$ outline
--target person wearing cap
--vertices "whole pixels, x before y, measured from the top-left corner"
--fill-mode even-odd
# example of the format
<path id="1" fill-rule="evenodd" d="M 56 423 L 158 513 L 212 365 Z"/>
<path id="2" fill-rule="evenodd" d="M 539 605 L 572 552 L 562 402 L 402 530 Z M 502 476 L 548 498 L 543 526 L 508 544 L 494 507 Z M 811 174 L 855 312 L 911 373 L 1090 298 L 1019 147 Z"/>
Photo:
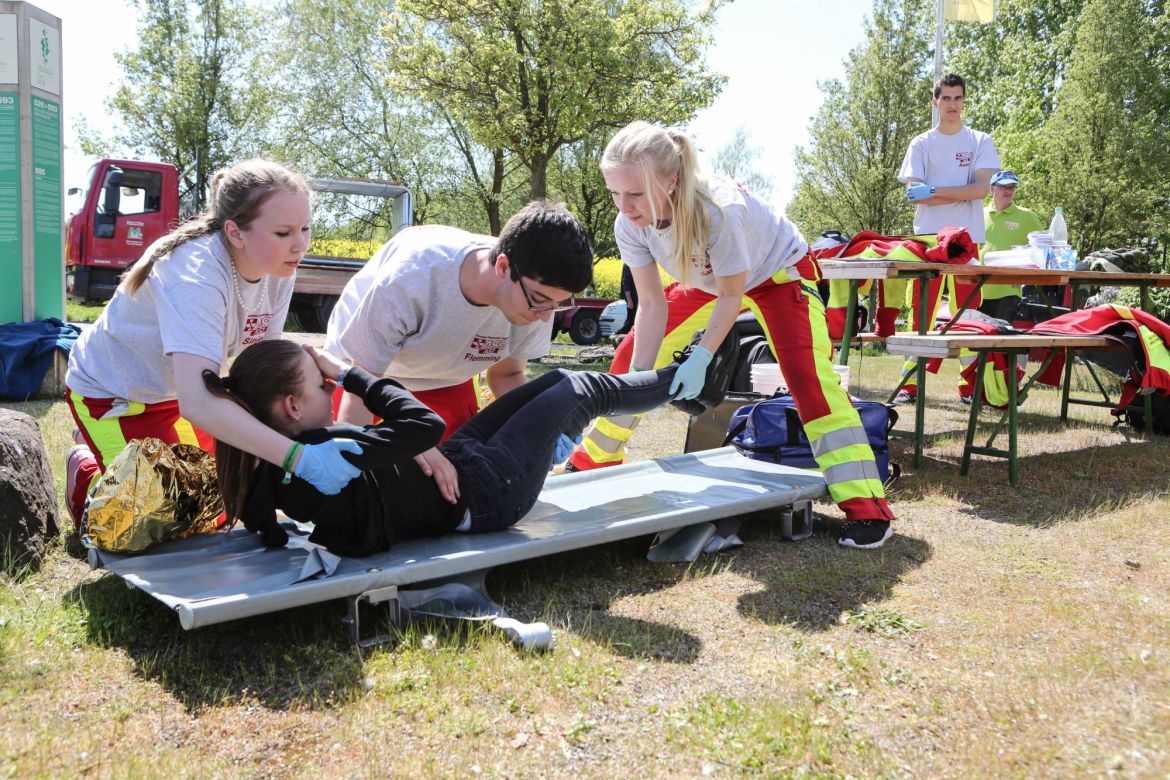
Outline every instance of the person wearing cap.
<path id="1" fill-rule="evenodd" d="M 986 241 L 982 249 L 984 254 L 991 251 L 1001 251 L 1028 244 L 1028 233 L 1045 229 L 1042 220 L 1035 212 L 1015 204 L 1014 199 L 1019 183 L 1018 175 L 1009 170 L 1001 170 L 994 174 L 990 180 L 992 200 L 984 209 Z M 1009 321 L 1013 321 L 1021 299 L 1021 289 L 1020 285 L 985 284 L 982 291 L 983 295 L 979 310 L 985 314 Z"/>

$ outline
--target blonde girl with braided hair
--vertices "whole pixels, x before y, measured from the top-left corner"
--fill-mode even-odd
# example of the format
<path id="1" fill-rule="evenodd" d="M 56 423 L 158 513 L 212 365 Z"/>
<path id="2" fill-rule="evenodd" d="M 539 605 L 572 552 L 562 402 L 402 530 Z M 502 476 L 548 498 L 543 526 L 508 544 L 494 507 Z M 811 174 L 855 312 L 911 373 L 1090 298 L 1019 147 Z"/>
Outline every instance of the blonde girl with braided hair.
<path id="1" fill-rule="evenodd" d="M 799 230 L 780 212 L 737 182 L 701 173 L 693 143 L 683 133 L 638 120 L 619 131 L 605 148 L 600 168 L 619 212 L 613 229 L 624 264 L 629 265 L 639 297 L 633 329 L 616 351 L 611 373 L 666 367 L 677 354 L 684 358 L 674 377 L 670 395 L 677 401 L 700 399 L 703 406 L 719 402 L 702 393 L 713 372 L 733 369 L 712 359 L 742 311 L 751 310 L 761 324 L 795 400 L 796 406 L 832 496 L 846 515 L 839 542 L 846 547 L 877 548 L 890 537 L 892 515 L 861 420 L 833 370 L 823 304 L 815 288 L 820 273 Z M 583 470 L 621 463 L 638 419 L 636 415 L 597 419 L 569 460 L 568 470 Z M 679 282 L 663 290 L 659 266 Z M 700 329 L 705 331 L 694 348 L 687 347 Z"/>
<path id="2" fill-rule="evenodd" d="M 154 243 L 130 269 L 95 324 L 85 330 L 71 351 L 66 379 L 66 398 L 83 441 L 70 451 L 67 462 L 67 503 L 77 524 L 89 484 L 130 440 L 152 437 L 168 442 L 194 444 L 212 452 L 216 438 L 303 477 L 323 492 L 336 493 L 359 472 L 341 454 L 360 451 L 356 442 L 339 440 L 306 448 L 258 421 L 230 400 L 212 395 L 204 385 L 203 371 L 221 374 L 228 361 L 248 345 L 281 336 L 294 285 L 296 270 L 309 245 L 311 221 L 308 185 L 301 176 L 274 162 L 254 158 L 218 172 L 211 179 L 209 206 L 204 212 Z"/>

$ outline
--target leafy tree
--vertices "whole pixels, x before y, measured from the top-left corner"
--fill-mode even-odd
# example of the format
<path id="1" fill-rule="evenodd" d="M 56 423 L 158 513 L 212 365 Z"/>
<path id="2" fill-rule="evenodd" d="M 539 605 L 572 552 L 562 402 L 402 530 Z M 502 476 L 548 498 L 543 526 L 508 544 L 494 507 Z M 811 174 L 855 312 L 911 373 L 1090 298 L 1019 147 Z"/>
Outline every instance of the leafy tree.
<path id="1" fill-rule="evenodd" d="M 399 0 L 384 29 L 391 46 L 385 60 L 393 88 L 440 107 L 470 132 L 471 138 L 488 149 L 503 149 L 517 156 L 529 173 L 531 198 L 545 197 L 548 190 L 548 167 L 558 150 L 638 118 L 652 118 L 665 123 L 683 123 L 713 100 L 725 79 L 708 72 L 703 59 L 716 9 L 727 0 L 707 0 L 707 6 L 693 14 L 682 0 Z"/>
<path id="2" fill-rule="evenodd" d="M 747 127 L 742 125 L 737 128 L 733 139 L 717 151 L 712 167 L 715 173 L 728 177 L 745 185 L 764 198 L 770 198 L 772 194 L 772 181 L 755 168 L 760 155 L 760 148 L 751 146 Z"/>
<path id="3" fill-rule="evenodd" d="M 1054 110 L 1044 126 L 1038 151 L 1044 176 L 1038 182 L 1038 201 L 1048 206 L 1064 205 L 1072 237 L 1079 239 L 1082 254 L 1105 245 L 1125 243 L 1139 236 L 1165 236 L 1170 212 L 1166 198 L 1165 171 L 1170 169 L 1170 153 L 1165 142 L 1165 129 L 1170 118 L 1170 74 L 1166 69 L 1170 38 L 1170 19 L 1161 4 L 1134 0 L 1087 0 L 1078 20 L 1069 67 L 1058 92 Z"/>
<path id="4" fill-rule="evenodd" d="M 962 74 L 967 80 L 969 94 L 963 117 L 972 126 L 993 136 L 1003 166 L 1020 174 L 1025 180 L 1021 205 L 1034 204 L 1032 184 L 1042 181 L 1047 176 L 1042 151 L 1045 125 L 1055 108 L 1058 90 L 1068 71 L 1080 15 L 1085 0 L 1000 0 L 993 24 L 963 23 L 948 25 L 946 45 L 946 70 Z"/>
<path id="5" fill-rule="evenodd" d="M 569 209 L 577 216 L 587 231 L 596 256 L 601 257 L 617 254 L 617 248 L 613 233 L 613 226 L 617 211 L 600 170 L 600 160 L 609 138 L 607 133 L 596 133 L 582 141 L 562 147 L 558 152 L 550 168 L 550 195 L 564 200 Z"/>
<path id="6" fill-rule="evenodd" d="M 930 125 L 929 99 L 931 84 L 932 13 L 936 5 L 930 0 L 875 0 L 871 17 L 865 25 L 865 41 L 847 56 L 845 81 L 832 80 L 819 84 L 825 98 L 811 124 L 809 146 L 797 148 L 795 158 L 797 182 L 789 213 L 808 236 L 832 229 L 853 233 L 866 229 L 888 234 L 911 231 L 912 208 L 895 176 L 911 140 Z"/>
<path id="7" fill-rule="evenodd" d="M 474 169 L 469 183 L 464 152 L 482 157 L 478 149 L 461 146 L 462 135 L 452 135 L 447 116 L 403 102 L 386 84 L 385 62 L 387 46 L 380 29 L 392 5 L 386 0 L 336 0 L 328 5 L 310 0 L 286 0 L 276 21 L 275 39 L 283 42 L 274 55 L 280 75 L 281 104 L 289 107 L 277 121 L 273 135 L 273 153 L 315 176 L 367 178 L 400 181 L 412 191 L 412 223 L 419 224 L 456 213 L 460 223 L 484 223 L 483 215 L 475 213 L 482 199 L 467 198 L 467 192 L 478 192 L 483 183 Z M 356 236 L 384 238 L 392 227 L 391 203 L 362 204 L 351 198 L 335 204 L 334 221 L 345 225 L 345 231 Z"/>
<path id="8" fill-rule="evenodd" d="M 90 135 L 86 149 L 126 147 L 136 156 L 152 155 L 177 165 L 187 189 L 202 193 L 213 170 L 255 154 L 261 143 L 257 129 L 265 126 L 274 109 L 265 83 L 258 13 L 242 0 L 136 0 L 140 18 L 137 48 L 114 55 L 123 70 L 122 82 L 107 106 L 127 128 L 109 143 Z"/>

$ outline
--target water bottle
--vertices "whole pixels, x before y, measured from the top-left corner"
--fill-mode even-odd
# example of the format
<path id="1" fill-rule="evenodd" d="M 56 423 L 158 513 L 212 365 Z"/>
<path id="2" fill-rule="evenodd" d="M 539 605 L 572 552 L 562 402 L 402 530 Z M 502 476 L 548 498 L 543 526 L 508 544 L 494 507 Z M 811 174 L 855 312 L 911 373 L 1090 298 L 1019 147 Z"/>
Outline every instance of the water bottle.
<path id="1" fill-rule="evenodd" d="M 1050 224 L 1049 232 L 1052 234 L 1052 244 L 1068 244 L 1068 233 L 1066 224 L 1061 207 L 1056 207 L 1054 215 Z"/>

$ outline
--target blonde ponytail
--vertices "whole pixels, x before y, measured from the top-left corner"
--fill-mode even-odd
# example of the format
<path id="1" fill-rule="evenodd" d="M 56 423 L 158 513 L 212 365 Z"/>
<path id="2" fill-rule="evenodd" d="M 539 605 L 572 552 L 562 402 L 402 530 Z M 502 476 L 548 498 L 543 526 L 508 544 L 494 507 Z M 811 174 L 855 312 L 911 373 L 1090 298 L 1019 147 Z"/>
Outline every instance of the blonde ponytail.
<path id="1" fill-rule="evenodd" d="M 275 162 L 256 158 L 216 172 L 210 180 L 210 200 L 207 208 L 202 214 L 177 228 L 153 245 L 150 252 L 139 259 L 123 277 L 119 285 L 131 294 L 135 294 L 149 276 L 155 264 L 170 255 L 174 250 L 187 241 L 221 231 L 227 221 L 232 220 L 243 230 L 257 217 L 262 206 L 273 195 L 284 192 L 309 193 L 307 182 L 298 174 Z"/>
<path id="2" fill-rule="evenodd" d="M 671 256 L 663 260 L 668 272 L 685 285 L 698 271 L 691 260 L 692 256 L 705 257 L 710 229 L 709 208 L 713 203 L 705 177 L 701 173 L 693 143 L 684 134 L 642 121 L 634 121 L 618 132 L 606 147 L 601 163 L 602 173 L 632 165 L 638 169 L 644 191 L 665 194 L 670 198 L 673 208 L 671 219 L 674 230 L 674 241 Z M 666 189 L 666 183 L 674 173 L 678 176 L 672 193 Z M 667 216 L 654 213 L 651 218 L 656 222 Z"/>

